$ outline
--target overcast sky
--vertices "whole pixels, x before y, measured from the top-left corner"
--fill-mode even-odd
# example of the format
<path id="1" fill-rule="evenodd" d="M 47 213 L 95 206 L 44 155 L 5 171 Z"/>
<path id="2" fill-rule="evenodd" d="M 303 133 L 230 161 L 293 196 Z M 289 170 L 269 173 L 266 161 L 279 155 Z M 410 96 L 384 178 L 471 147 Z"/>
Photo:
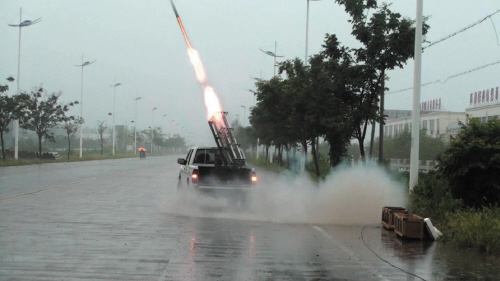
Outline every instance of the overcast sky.
<path id="1" fill-rule="evenodd" d="M 202 91 L 188 58 L 185 43 L 168 0 L 131 1 L 127 0 L 7 0 L 1 0 L 0 5 L 0 46 L 1 60 L 0 77 L 17 76 L 18 29 L 7 25 L 19 23 L 19 9 L 23 7 L 23 20 L 41 18 L 41 23 L 22 29 L 21 74 L 21 90 L 26 91 L 42 84 L 50 92 L 63 91 L 62 101 L 80 100 L 81 69 L 73 65 L 81 63 L 82 53 L 85 61 L 97 59 L 96 63 L 84 68 L 84 117 L 88 126 L 95 127 L 96 120 L 112 120 L 107 114 L 113 110 L 113 79 L 124 84 L 117 88 L 116 115 L 118 125 L 134 120 L 136 95 L 144 98 L 138 102 L 138 127 L 145 128 L 152 125 L 152 108 L 158 108 L 154 114 L 154 123 L 161 126 L 168 132 L 167 124 L 179 124 L 194 133 L 197 144 L 212 144 L 207 123 Z M 259 48 L 272 51 L 277 40 L 277 53 L 288 59 L 305 57 L 306 0 L 210 0 L 176 0 L 176 6 L 194 48 L 198 50 L 206 68 L 209 82 L 219 95 L 224 110 L 229 112 L 231 121 L 238 113 L 243 123 L 244 108 L 254 105 L 254 97 L 248 90 L 253 88 L 253 77 L 271 78 L 273 71 L 273 59 L 259 51 Z M 445 77 L 492 62 L 500 60 L 500 50 L 491 21 L 488 20 L 473 28 L 426 50 L 423 56 L 422 83 Z M 424 14 L 430 17 L 427 41 L 435 41 L 500 9 L 500 0 L 478 0 L 472 1 L 440 0 L 436 1 L 424 1 Z M 463 111 L 468 105 L 470 92 L 500 86 L 499 64 L 465 76 L 422 88 L 422 101 L 440 98 L 446 110 Z M 320 52 L 325 33 L 336 34 L 344 45 L 356 47 L 345 10 L 332 0 L 310 2 L 309 55 Z M 411 87 L 413 82 L 413 61 L 409 61 L 404 70 L 395 70 L 388 73 L 390 80 L 386 85 L 392 91 Z M 386 109 L 411 109 L 411 91 L 387 95 Z M 415 0 L 397 0 L 390 8 L 405 16 L 415 18 Z M 500 13 L 491 18 L 500 34 Z M 9 84 L 12 95 L 16 90 L 16 82 Z M 79 115 L 79 108 L 73 108 L 72 114 Z"/>

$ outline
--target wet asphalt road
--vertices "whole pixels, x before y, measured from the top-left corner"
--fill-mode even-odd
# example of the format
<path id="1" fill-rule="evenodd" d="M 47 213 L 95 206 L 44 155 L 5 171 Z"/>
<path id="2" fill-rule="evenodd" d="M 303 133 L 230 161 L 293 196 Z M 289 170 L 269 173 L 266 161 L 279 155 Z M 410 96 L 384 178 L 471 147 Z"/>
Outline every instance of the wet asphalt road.
<path id="1" fill-rule="evenodd" d="M 49 164 L 18 167 L 0 168 L 0 280 L 500 280 L 500 264 L 497 260 L 439 243 L 400 240 L 391 232 L 380 229 L 378 225 L 345 226 L 302 224 L 284 224 L 262 221 L 178 215 L 168 205 L 176 192 L 177 170 L 176 157 L 151 157 L 146 160 L 130 159 Z M 261 177 L 272 176 L 261 173 Z M 190 209 L 197 206 L 183 206 Z"/>

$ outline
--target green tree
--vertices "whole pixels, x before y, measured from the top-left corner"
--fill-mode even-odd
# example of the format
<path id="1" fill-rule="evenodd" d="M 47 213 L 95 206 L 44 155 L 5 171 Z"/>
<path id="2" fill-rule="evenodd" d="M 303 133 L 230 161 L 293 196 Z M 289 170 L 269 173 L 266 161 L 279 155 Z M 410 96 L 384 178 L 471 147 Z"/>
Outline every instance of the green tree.
<path id="1" fill-rule="evenodd" d="M 103 135 L 104 133 L 108 127 L 105 121 L 97 121 L 97 132 L 99 136 L 100 142 L 100 149 L 101 155 L 103 155 L 103 151 L 104 139 Z"/>
<path id="2" fill-rule="evenodd" d="M 153 144 L 157 146 L 164 146 L 165 141 L 164 137 L 165 135 L 162 131 L 161 127 L 155 127 L 152 132 L 153 140 Z"/>
<path id="3" fill-rule="evenodd" d="M 345 10 L 351 17 L 349 21 L 352 25 L 352 34 L 362 45 L 361 47 L 354 49 L 355 58 L 357 63 L 361 63 L 371 67 L 375 70 L 376 80 L 372 86 L 380 99 L 379 114 L 378 121 L 380 124 L 380 133 L 379 158 L 381 162 L 383 158 L 383 127 L 385 123 L 384 108 L 384 95 L 385 89 L 386 71 L 396 68 L 403 68 L 404 64 L 414 55 L 415 29 L 415 22 L 408 18 L 404 18 L 398 13 L 394 12 L 389 9 L 390 4 L 383 3 L 379 6 L 376 0 L 335 0 L 338 4 L 344 6 Z M 422 32 L 425 35 L 430 27 L 424 22 Z M 370 19 L 367 18 L 369 10 L 377 10 L 371 14 Z M 372 134 L 371 144 L 373 144 L 373 138 L 374 134 Z M 377 102 L 374 98 L 372 101 Z"/>
<path id="4" fill-rule="evenodd" d="M 411 150 L 411 133 L 406 126 L 405 129 L 392 137 L 388 137 L 384 143 L 385 158 L 384 160 L 392 158 L 399 159 L 409 159 Z M 444 141 L 440 138 L 437 138 L 427 135 L 425 129 L 420 129 L 420 140 L 419 159 L 424 160 L 437 160 L 440 154 L 444 152 L 446 148 Z M 375 146 L 374 151 L 377 155 L 379 139 L 374 140 Z"/>
<path id="5" fill-rule="evenodd" d="M 234 135 L 243 150 L 247 150 L 247 149 L 255 147 L 257 144 L 257 138 L 255 134 L 254 129 L 252 126 L 242 127 L 241 126 L 236 128 Z"/>
<path id="6" fill-rule="evenodd" d="M 169 138 L 164 141 L 164 146 L 168 148 L 173 148 L 174 150 L 174 152 L 180 152 L 178 151 L 183 150 L 186 148 L 186 144 L 185 139 L 180 136 L 181 135 L 176 134 Z"/>
<path id="7" fill-rule="evenodd" d="M 318 71 L 313 74 L 312 67 L 305 66 L 301 60 L 297 59 L 284 61 L 280 65 L 280 73 L 285 73 L 288 78 L 284 81 L 286 86 L 285 97 L 290 105 L 289 110 L 286 112 L 288 120 L 287 128 L 292 134 L 292 140 L 300 142 L 305 153 L 307 154 L 307 146 L 311 143 L 311 153 L 313 157 L 314 170 L 318 177 L 320 173 L 316 145 L 316 138 L 324 133 L 324 129 L 321 123 L 322 118 L 327 113 L 320 107 L 326 103 L 322 98 L 324 91 L 321 91 L 323 83 L 313 83 L 321 78 L 321 60 L 315 61 L 314 70 Z"/>
<path id="8" fill-rule="evenodd" d="M 27 95 L 18 95 L 10 97 L 2 94 L 9 90 L 7 85 L 0 85 L 0 137 L 2 149 L 2 157 L 5 161 L 5 155 L 4 134 L 9 132 L 9 124 L 18 117 L 21 113 L 23 108 L 22 103 L 26 96 Z"/>
<path id="9" fill-rule="evenodd" d="M 66 116 L 66 112 L 69 111 L 69 108 L 78 102 L 62 105 L 57 102 L 61 94 L 62 93 L 53 93 L 49 95 L 45 94 L 45 91 L 42 87 L 37 90 L 33 90 L 23 102 L 23 114 L 20 118 L 22 128 L 28 130 L 34 131 L 38 137 L 39 154 L 42 155 L 42 139 L 45 139 L 54 142 L 55 138 L 53 133 L 49 130 L 52 128 L 63 122 L 70 120 L 70 117 Z"/>
<path id="10" fill-rule="evenodd" d="M 255 129 L 255 135 L 259 139 L 259 143 L 266 146 L 266 159 L 268 155 L 269 146 L 274 145 L 279 148 L 281 153 L 281 148 L 288 145 L 296 139 L 291 136 L 293 132 L 290 128 L 289 112 L 291 107 L 290 100 L 286 95 L 286 84 L 282 79 L 277 76 L 268 81 L 262 80 L 256 83 L 257 89 L 256 93 L 257 105 L 251 109 L 249 120 L 251 124 Z M 279 157 L 279 162 L 282 166 L 281 157 Z"/>
<path id="11" fill-rule="evenodd" d="M 84 122 L 83 118 L 81 117 L 73 118 L 75 117 L 70 117 L 69 120 L 65 120 L 63 125 L 62 127 L 65 131 L 67 136 L 68 148 L 68 153 L 67 158 L 69 159 L 70 158 L 71 146 L 71 141 L 75 134 Z"/>
<path id="12" fill-rule="evenodd" d="M 452 194 L 457 199 L 462 199 L 467 206 L 478 208 L 482 206 L 494 205 L 500 203 L 500 120 L 490 120 L 486 123 L 482 123 L 473 117 L 467 125 L 460 123 L 461 129 L 456 139 L 452 141 L 450 145 L 443 154 L 440 160 L 439 171 L 450 181 Z"/>
<path id="13" fill-rule="evenodd" d="M 362 160 L 365 161 L 365 152 L 364 143 L 368 124 L 377 117 L 378 108 L 377 82 L 376 70 L 373 66 L 366 64 L 358 64 L 355 59 L 357 53 L 347 47 L 341 46 L 336 36 L 327 34 L 321 55 L 325 62 L 325 68 L 328 73 L 331 85 L 331 92 L 334 93 L 340 107 L 344 110 L 340 116 L 344 116 L 338 121 L 344 126 L 339 130 L 358 140 Z"/>

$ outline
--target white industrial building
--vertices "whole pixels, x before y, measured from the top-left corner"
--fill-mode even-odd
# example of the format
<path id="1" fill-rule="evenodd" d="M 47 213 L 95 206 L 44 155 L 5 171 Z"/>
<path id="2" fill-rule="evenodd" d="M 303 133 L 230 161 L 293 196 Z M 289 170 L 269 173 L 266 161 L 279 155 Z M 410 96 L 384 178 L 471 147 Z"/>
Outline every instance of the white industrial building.
<path id="1" fill-rule="evenodd" d="M 426 130 L 426 134 L 433 137 L 440 138 L 447 141 L 458 133 L 459 129 L 459 122 L 465 122 L 466 118 L 466 112 L 438 111 L 431 111 L 429 112 L 421 112 L 420 127 Z M 405 116 L 393 118 L 389 117 L 385 124 L 384 135 L 386 137 L 393 137 L 405 130 L 411 131 L 412 123 L 411 111 L 407 111 L 410 113 Z"/>

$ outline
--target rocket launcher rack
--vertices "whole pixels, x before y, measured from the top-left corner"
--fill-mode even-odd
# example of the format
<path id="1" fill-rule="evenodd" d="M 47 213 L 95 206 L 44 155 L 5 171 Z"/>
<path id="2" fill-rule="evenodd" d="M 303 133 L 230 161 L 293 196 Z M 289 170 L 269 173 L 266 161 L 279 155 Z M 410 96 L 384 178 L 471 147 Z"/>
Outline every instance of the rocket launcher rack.
<path id="1" fill-rule="evenodd" d="M 225 166 L 232 168 L 238 168 L 244 166 L 246 162 L 246 158 L 244 152 L 240 148 L 240 147 L 232 133 L 233 129 L 234 128 L 230 128 L 226 118 L 227 112 L 217 112 L 208 122 L 209 124 L 218 148 L 221 153 L 223 161 Z"/>

